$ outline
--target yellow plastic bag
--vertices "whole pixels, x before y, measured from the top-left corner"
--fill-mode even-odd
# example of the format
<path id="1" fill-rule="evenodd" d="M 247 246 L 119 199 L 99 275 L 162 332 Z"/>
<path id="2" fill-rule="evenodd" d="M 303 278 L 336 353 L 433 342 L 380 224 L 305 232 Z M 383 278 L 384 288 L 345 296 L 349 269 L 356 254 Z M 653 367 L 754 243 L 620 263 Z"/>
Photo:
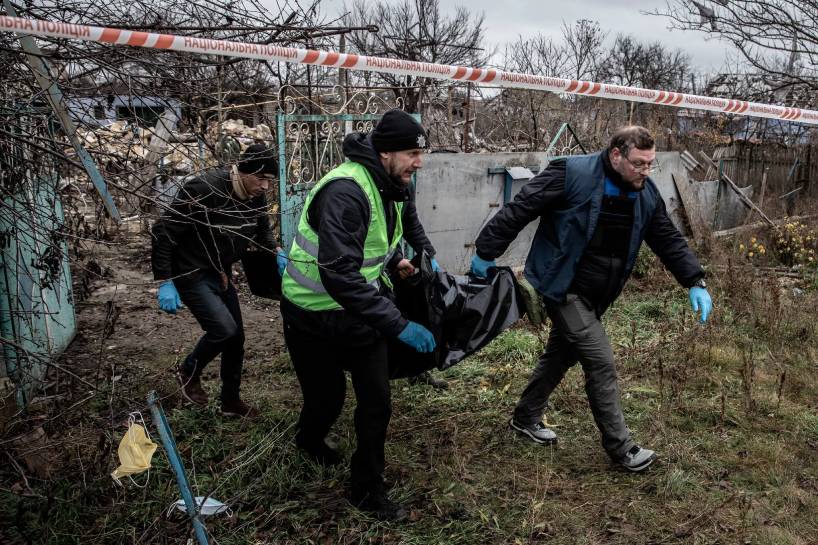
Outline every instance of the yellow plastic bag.
<path id="1" fill-rule="evenodd" d="M 118 482 L 121 477 L 139 474 L 147 470 L 151 467 L 151 459 L 158 446 L 149 439 L 143 426 L 132 422 L 122 439 L 118 448 L 118 454 L 121 465 L 110 474 Z"/>

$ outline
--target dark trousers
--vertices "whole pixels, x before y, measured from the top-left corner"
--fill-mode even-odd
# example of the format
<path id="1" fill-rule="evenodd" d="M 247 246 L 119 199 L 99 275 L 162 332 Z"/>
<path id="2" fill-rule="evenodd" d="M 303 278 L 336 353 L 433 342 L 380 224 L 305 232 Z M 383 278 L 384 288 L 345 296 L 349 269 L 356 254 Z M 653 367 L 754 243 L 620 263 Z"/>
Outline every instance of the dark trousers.
<path id="1" fill-rule="evenodd" d="M 351 459 L 351 479 L 353 489 L 368 491 L 376 490 L 383 486 L 384 456 L 384 444 L 391 413 L 391 400 L 386 340 L 382 339 L 363 346 L 353 346 L 345 343 L 343 339 L 321 331 L 309 331 L 295 327 L 284 311 L 284 333 L 290 356 L 300 384 L 303 396 L 303 407 L 300 415 L 296 440 L 299 446 L 308 449 L 323 442 L 333 424 L 340 414 L 345 400 L 346 388 L 345 370 L 350 372 L 357 402 L 354 414 L 354 422 L 357 439 L 357 448 Z"/>
<path id="2" fill-rule="evenodd" d="M 244 355 L 244 334 L 242 318 L 236 288 L 230 282 L 226 290 L 222 290 L 220 277 L 217 273 L 199 273 L 189 280 L 174 281 L 182 301 L 190 310 L 205 333 L 183 363 L 186 371 L 199 376 L 202 371 L 217 355 L 221 354 L 221 372 L 222 386 L 221 395 L 222 401 L 239 399 L 239 394 Z"/>
<path id="3" fill-rule="evenodd" d="M 514 419 L 522 424 L 532 424 L 538 422 L 547 406 L 549 397 L 569 369 L 579 361 L 585 376 L 585 389 L 594 418 L 602 437 L 602 446 L 612 458 L 619 459 L 634 445 L 623 417 L 612 347 L 600 320 L 600 315 L 579 297 L 570 293 L 562 305 L 545 305 L 552 322 L 552 326 L 546 346 L 514 411 Z"/>

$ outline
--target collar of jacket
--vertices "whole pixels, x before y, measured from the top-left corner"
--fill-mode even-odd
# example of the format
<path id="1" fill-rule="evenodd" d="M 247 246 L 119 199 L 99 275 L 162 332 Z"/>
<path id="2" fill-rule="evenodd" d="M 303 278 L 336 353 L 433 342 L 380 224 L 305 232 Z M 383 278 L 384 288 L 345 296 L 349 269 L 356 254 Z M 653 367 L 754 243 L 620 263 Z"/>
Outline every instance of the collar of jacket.
<path id="1" fill-rule="evenodd" d="M 238 199 L 244 201 L 249 199 L 250 197 L 245 188 L 240 176 L 237 165 L 233 165 L 231 169 L 230 176 L 232 188 L 233 192 Z"/>

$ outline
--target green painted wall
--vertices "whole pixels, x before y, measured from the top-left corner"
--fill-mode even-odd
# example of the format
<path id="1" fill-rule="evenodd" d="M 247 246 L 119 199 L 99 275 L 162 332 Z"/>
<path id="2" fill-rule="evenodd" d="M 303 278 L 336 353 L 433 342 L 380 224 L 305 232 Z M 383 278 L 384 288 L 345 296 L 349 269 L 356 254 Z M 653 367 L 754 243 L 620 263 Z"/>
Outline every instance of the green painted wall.
<path id="1" fill-rule="evenodd" d="M 4 198 L 0 211 L 0 335 L 4 340 L 2 354 L 3 363 L 0 372 L 11 378 L 16 387 L 18 406 L 25 406 L 46 372 L 48 359 L 59 355 L 73 339 L 76 326 L 67 245 L 58 235 L 64 218 L 62 204 L 56 191 L 58 179 L 55 175 L 52 179 L 39 179 L 30 184 L 21 184 L 22 188 L 17 194 Z"/>

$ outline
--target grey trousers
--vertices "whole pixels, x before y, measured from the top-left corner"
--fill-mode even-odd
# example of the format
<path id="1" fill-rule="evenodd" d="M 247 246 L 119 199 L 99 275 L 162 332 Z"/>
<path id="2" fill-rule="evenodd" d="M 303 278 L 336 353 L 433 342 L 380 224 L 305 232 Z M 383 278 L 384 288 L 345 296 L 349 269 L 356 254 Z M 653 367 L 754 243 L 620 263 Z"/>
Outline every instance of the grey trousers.
<path id="1" fill-rule="evenodd" d="M 546 310 L 553 324 L 546 346 L 514 411 L 514 420 L 522 424 L 532 424 L 540 421 L 551 394 L 569 369 L 579 361 L 585 376 L 585 389 L 594 418 L 602 437 L 602 446 L 611 458 L 618 461 L 634 444 L 623 416 L 612 347 L 596 312 L 575 294 L 569 294 L 562 305 L 546 304 Z"/>

